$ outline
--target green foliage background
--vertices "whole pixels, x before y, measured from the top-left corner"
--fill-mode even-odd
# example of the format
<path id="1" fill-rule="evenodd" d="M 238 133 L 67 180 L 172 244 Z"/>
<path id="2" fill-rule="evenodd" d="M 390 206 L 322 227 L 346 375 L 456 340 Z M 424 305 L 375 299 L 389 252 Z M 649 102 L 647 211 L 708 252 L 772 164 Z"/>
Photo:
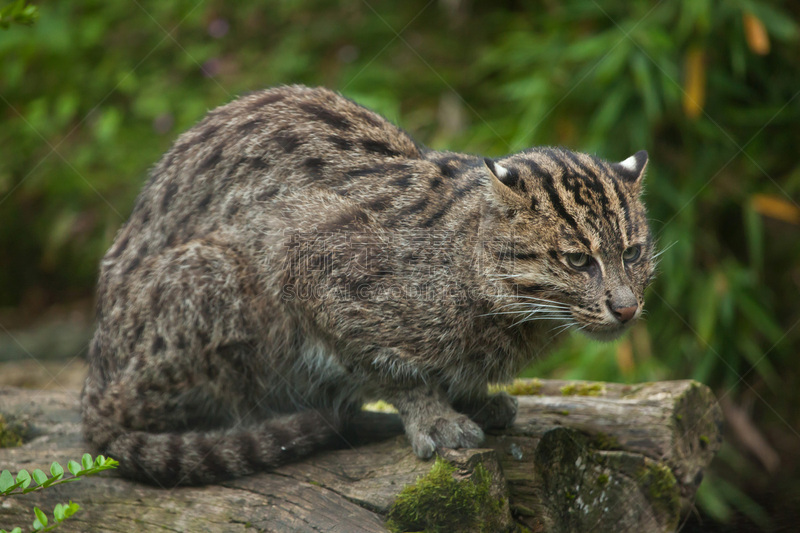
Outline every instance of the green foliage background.
<path id="1" fill-rule="evenodd" d="M 83 0 L 39 4 L 40 18 L 32 27 L 15 26 L 0 32 L 0 308 L 22 311 L 31 299 L 55 304 L 87 297 L 93 291 L 98 261 L 128 214 L 148 170 L 179 133 L 198 121 L 206 111 L 249 91 L 284 83 L 324 84 L 388 116 L 429 146 L 496 156 L 537 144 L 562 145 L 619 160 L 644 147 L 650 154 L 646 198 L 662 253 L 658 280 L 649 292 L 647 320 L 617 344 L 595 344 L 576 337 L 529 371 L 538 375 L 613 380 L 698 378 L 752 422 L 750 430 L 780 455 L 780 468 L 766 467 L 762 452 L 743 444 L 742 431 L 732 432 L 698 498 L 706 530 L 735 527 L 774 530 L 797 521 L 800 405 L 800 205 L 800 97 L 800 60 L 796 2 L 741 0 L 474 2 L 462 0 L 344 0 L 116 2 Z"/>

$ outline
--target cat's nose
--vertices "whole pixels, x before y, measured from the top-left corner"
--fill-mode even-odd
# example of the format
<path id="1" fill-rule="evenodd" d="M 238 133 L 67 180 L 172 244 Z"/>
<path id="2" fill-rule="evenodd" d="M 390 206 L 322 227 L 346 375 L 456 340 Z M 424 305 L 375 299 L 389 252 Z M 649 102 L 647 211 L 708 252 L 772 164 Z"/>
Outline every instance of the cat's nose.
<path id="1" fill-rule="evenodd" d="M 626 307 L 616 308 L 609 306 L 612 313 L 620 322 L 625 323 L 631 320 L 634 316 L 638 308 L 638 304 L 634 304 L 634 305 Z"/>

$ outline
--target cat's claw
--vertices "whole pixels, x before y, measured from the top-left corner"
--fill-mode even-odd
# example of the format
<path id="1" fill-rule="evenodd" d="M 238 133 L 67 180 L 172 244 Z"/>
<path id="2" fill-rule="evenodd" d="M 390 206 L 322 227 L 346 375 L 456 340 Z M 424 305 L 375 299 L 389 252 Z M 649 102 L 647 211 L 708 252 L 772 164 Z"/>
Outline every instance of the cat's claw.
<path id="1" fill-rule="evenodd" d="M 440 416 L 428 421 L 408 434 L 415 454 L 422 459 L 427 459 L 431 457 L 437 448 L 471 448 L 480 445 L 484 439 L 484 434 L 480 427 L 468 417 L 464 415 L 456 415 L 452 416 Z"/>

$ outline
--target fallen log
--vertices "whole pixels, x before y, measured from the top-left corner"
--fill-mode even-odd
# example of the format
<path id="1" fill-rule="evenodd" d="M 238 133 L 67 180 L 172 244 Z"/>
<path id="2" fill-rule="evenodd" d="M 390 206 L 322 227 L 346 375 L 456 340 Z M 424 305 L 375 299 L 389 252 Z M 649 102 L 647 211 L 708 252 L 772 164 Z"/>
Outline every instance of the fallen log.
<path id="1" fill-rule="evenodd" d="M 605 383 L 526 380 L 517 382 L 508 389 L 519 397 L 520 407 L 516 423 L 510 429 L 489 433 L 483 449 L 442 451 L 436 462 L 416 459 L 404 437 L 396 414 L 364 411 L 346 430 L 339 449 L 326 451 L 276 470 L 205 487 L 161 489 L 121 479 L 110 473 L 20 496 L 0 498 L 0 528 L 30 527 L 34 505 L 50 512 L 56 503 L 79 502 L 82 510 L 59 526 L 59 531 L 296 531 L 366 532 L 439 530 L 444 531 L 514 531 L 557 532 L 580 531 L 675 531 L 685 505 L 692 500 L 706 467 L 721 444 L 721 411 L 709 389 L 691 380 L 627 385 Z M 88 450 L 81 438 L 77 392 L 0 388 L 0 412 L 8 422 L 25 427 L 22 446 L 0 449 L 0 470 L 47 469 L 53 460 L 65 465 Z"/>

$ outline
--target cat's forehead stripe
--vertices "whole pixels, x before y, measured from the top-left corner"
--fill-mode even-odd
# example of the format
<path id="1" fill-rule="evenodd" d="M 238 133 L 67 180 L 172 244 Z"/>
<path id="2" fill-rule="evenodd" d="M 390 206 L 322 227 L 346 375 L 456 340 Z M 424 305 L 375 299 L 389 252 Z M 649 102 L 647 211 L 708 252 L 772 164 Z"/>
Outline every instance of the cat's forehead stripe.
<path id="1" fill-rule="evenodd" d="M 629 194 L 623 190 L 617 174 L 609 163 L 597 157 L 591 156 L 592 160 L 597 167 L 601 169 L 604 175 L 608 179 L 603 180 L 604 184 L 609 188 L 609 182 L 614 196 L 618 203 L 618 209 L 615 210 L 615 216 L 624 227 L 624 234 L 627 238 L 627 242 L 631 243 L 634 237 L 634 233 L 638 233 L 640 226 L 631 216 L 631 206 L 628 201 Z"/>
<path id="2" fill-rule="evenodd" d="M 632 232 L 633 230 L 630 216 L 628 203 L 616 180 L 611 180 L 612 185 L 623 216 L 625 229 L 625 234 L 630 242 L 632 238 Z"/>
<path id="3" fill-rule="evenodd" d="M 524 153 L 524 157 L 510 161 L 528 168 L 531 175 L 539 181 L 530 199 L 530 209 L 536 212 L 543 199 L 534 192 L 541 191 L 557 216 L 572 228 L 572 237 L 591 249 L 603 248 L 602 243 L 620 242 L 623 247 L 634 241 L 640 232 L 641 222 L 632 210 L 630 193 L 619 180 L 617 172 L 609 163 L 591 155 L 574 153 L 566 150 L 545 148 Z M 505 164 L 504 168 L 511 174 L 518 172 L 514 165 Z M 520 184 L 524 184 L 526 180 L 520 179 Z"/>
<path id="4" fill-rule="evenodd" d="M 581 163 L 575 155 L 569 152 L 565 152 L 566 157 L 579 169 L 577 173 L 570 165 L 564 164 L 565 171 L 561 177 L 561 181 L 564 188 L 572 193 L 575 203 L 587 207 L 587 209 L 600 208 L 600 214 L 603 219 L 609 219 L 611 212 L 609 200 L 603 183 L 594 172 Z M 587 194 L 600 205 L 593 205 L 584 198 L 584 191 L 588 191 L 595 194 Z"/>
<path id="5" fill-rule="evenodd" d="M 621 231 L 617 217 L 615 217 L 609 196 L 611 191 L 607 191 L 605 180 L 601 179 L 596 173 L 580 160 L 579 156 L 568 151 L 558 151 L 549 150 L 545 152 L 561 169 L 560 183 L 566 193 L 572 197 L 566 197 L 566 203 L 570 206 L 581 207 L 585 208 L 587 216 L 583 217 L 583 222 L 592 228 L 589 233 L 593 246 L 589 248 L 593 250 L 601 247 L 601 241 L 607 241 L 610 235 L 619 235 Z M 613 226 L 604 231 L 603 226 Z"/>

